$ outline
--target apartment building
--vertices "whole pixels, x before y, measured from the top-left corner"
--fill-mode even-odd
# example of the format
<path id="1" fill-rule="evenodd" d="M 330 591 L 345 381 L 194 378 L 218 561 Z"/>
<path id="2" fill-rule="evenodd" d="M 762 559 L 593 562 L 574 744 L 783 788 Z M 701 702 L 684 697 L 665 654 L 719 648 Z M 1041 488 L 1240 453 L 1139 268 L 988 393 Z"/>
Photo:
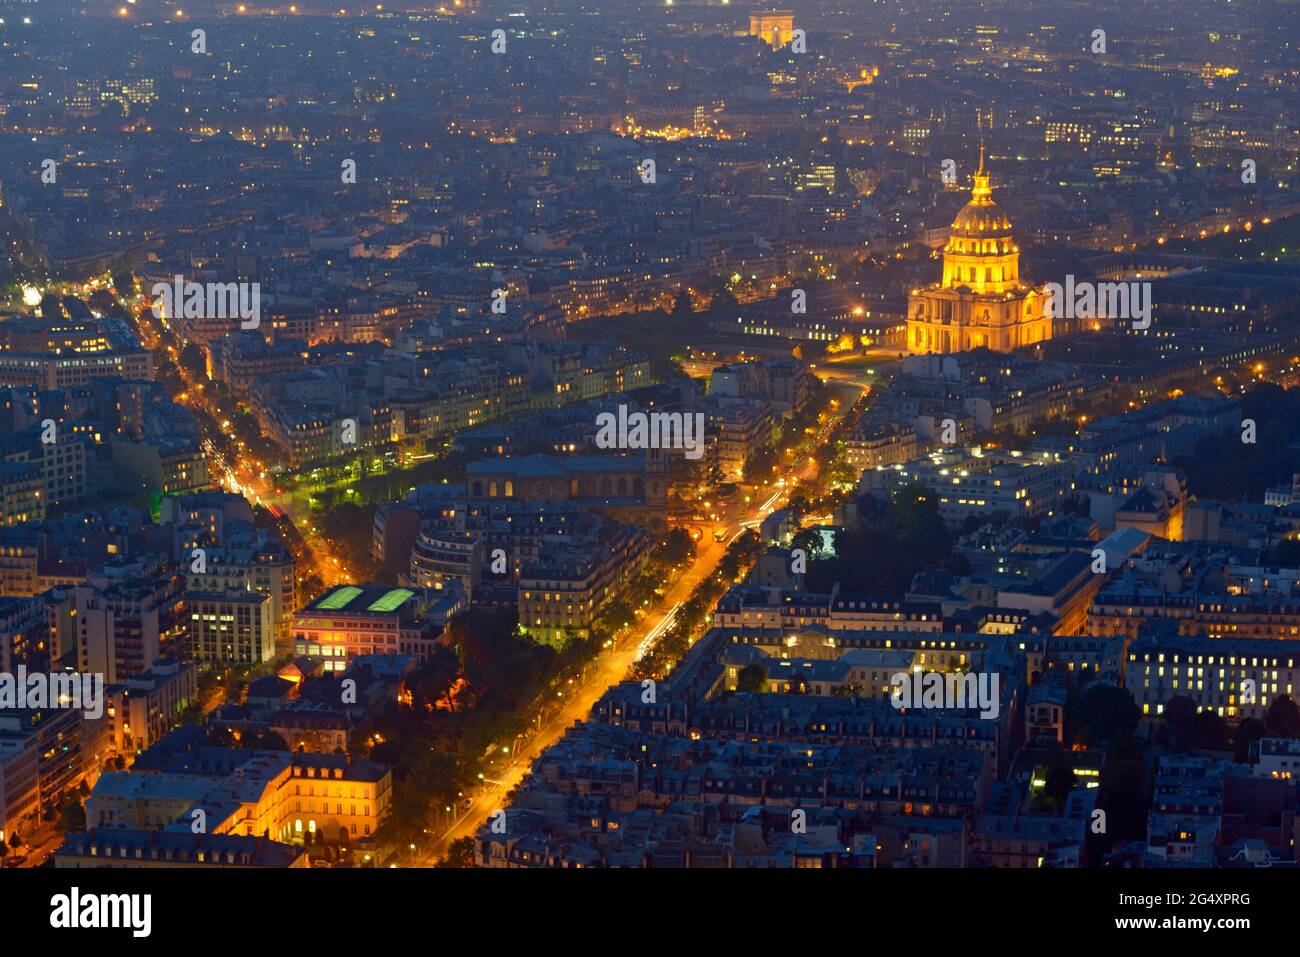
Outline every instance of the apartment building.
<path id="1" fill-rule="evenodd" d="M 653 537 L 644 529 L 633 526 L 610 526 L 601 530 L 596 540 L 583 546 L 557 548 L 522 566 L 518 575 L 518 603 L 520 627 L 539 640 L 562 643 L 570 632 L 586 638 L 606 605 L 639 576 L 653 543 Z"/>
<path id="2" fill-rule="evenodd" d="M 133 755 L 151 747 L 174 729 L 182 720 L 187 710 L 197 702 L 197 668 L 196 663 L 165 659 L 157 662 L 149 669 L 127 679 L 125 683 L 105 686 L 105 709 L 108 720 L 108 733 L 112 751 L 120 755 Z"/>
<path id="3" fill-rule="evenodd" d="M 288 644 L 292 627 L 292 615 L 297 607 L 296 561 L 279 541 L 265 540 L 253 546 L 241 547 L 206 548 L 199 563 L 189 562 L 186 574 L 186 591 L 204 592 L 249 591 L 269 596 L 272 623 L 277 642 Z"/>
<path id="4" fill-rule="evenodd" d="M 232 589 L 219 592 L 185 591 L 185 618 L 189 621 L 188 647 L 195 660 L 211 663 L 253 665 L 267 661 L 274 657 L 276 632 L 272 611 L 272 599 L 269 595 L 247 590 Z"/>
<path id="5" fill-rule="evenodd" d="M 1263 718 L 1270 704 L 1280 695 L 1295 696 L 1300 679 L 1300 654 L 1286 642 L 1253 638 L 1216 638 L 1166 635 L 1140 637 L 1129 646 L 1125 681 L 1144 717 L 1154 719 L 1162 715 L 1169 699 L 1176 696 L 1192 699 L 1197 711 L 1211 710 L 1225 719 Z"/>
<path id="6" fill-rule="evenodd" d="M 76 621 L 78 667 L 82 672 L 103 674 L 107 683 L 119 683 L 134 675 L 144 672 L 181 645 L 188 632 L 180 578 L 164 571 L 157 557 L 145 556 L 139 559 L 116 560 L 91 571 L 84 582 L 71 588 Z"/>

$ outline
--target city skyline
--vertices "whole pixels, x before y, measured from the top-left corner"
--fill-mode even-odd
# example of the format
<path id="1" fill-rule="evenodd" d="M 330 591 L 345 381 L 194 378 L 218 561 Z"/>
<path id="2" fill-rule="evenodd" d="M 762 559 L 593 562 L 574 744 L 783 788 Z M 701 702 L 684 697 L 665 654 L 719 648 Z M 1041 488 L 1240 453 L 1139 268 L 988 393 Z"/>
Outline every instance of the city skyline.
<path id="1" fill-rule="evenodd" d="M 0 865 L 12 873 L 171 868 L 328 870 L 340 882 L 372 869 L 868 869 L 1093 870 L 1106 921 L 1151 916 L 1147 903 L 1113 904 L 1121 873 L 1295 868 L 1300 688 L 1300 3 L 805 0 L 774 5 L 721 0 L 298 2 L 12 0 L 0 5 L 0 746 Z M 1261 909 L 1237 902 L 1218 916 L 1249 923 Z"/>

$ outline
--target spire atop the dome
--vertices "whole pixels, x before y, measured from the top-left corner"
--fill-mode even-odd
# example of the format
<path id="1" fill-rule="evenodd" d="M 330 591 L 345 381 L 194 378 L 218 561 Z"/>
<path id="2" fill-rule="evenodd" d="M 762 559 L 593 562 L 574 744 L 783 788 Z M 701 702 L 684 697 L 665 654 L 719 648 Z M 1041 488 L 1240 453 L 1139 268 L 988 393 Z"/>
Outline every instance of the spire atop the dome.
<path id="1" fill-rule="evenodd" d="M 981 135 L 979 167 L 974 174 L 974 182 L 972 190 L 972 203 L 979 205 L 987 205 L 992 203 L 991 194 L 990 178 L 984 167 L 985 150 L 983 137 Z"/>

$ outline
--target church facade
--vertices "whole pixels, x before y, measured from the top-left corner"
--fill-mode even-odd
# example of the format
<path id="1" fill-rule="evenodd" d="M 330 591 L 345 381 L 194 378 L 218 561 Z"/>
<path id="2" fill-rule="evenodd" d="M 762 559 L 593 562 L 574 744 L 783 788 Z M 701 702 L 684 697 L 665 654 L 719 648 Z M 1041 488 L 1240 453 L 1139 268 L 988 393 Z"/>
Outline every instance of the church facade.
<path id="1" fill-rule="evenodd" d="M 1010 222 L 994 202 L 981 148 L 980 165 L 975 174 L 971 199 L 955 218 L 943 254 L 943 271 L 941 283 L 911 292 L 908 305 L 907 344 L 912 353 L 954 353 L 980 348 L 1006 352 L 1052 338 L 1052 321 L 1046 310 L 1046 298 L 1041 290 L 1022 285 L 1019 276 L 1019 250 L 1014 241 Z"/>

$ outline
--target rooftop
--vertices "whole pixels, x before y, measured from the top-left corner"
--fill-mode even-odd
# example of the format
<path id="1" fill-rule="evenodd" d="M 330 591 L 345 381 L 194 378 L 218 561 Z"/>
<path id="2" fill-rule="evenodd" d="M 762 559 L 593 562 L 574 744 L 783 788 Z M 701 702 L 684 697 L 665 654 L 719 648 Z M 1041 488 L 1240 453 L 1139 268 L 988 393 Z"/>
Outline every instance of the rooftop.
<path id="1" fill-rule="evenodd" d="M 378 613 L 394 613 L 399 611 L 409 602 L 418 596 L 418 592 L 404 588 L 391 588 L 384 586 L 367 586 L 343 585 L 332 589 L 308 604 L 303 611 L 338 611 L 353 614 L 365 612 Z"/>

